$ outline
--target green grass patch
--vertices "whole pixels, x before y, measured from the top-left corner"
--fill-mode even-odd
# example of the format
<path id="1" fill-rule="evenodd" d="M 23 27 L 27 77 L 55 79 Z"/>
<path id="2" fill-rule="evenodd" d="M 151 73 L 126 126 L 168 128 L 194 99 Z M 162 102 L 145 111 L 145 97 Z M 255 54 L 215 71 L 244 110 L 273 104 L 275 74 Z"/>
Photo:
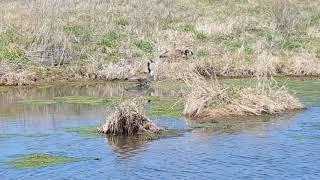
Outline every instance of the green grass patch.
<path id="1" fill-rule="evenodd" d="M 208 36 L 205 32 L 201 31 L 196 31 L 195 30 L 194 35 L 197 40 L 203 41 L 209 38 L 208 37 Z"/>
<path id="2" fill-rule="evenodd" d="M 16 45 L 12 44 L 10 44 L 5 47 L 1 49 L 0 50 L 0 61 L 1 59 L 8 60 L 10 62 L 15 63 L 19 62 L 22 63 L 26 63 L 28 60 L 26 56 L 23 51 L 19 49 Z"/>
<path id="3" fill-rule="evenodd" d="M 304 46 L 304 41 L 299 39 L 283 38 L 285 39 L 280 40 L 278 43 L 278 47 L 282 49 L 287 49 L 291 50 L 296 48 L 300 48 Z"/>
<path id="4" fill-rule="evenodd" d="M 25 104 L 40 105 L 47 105 L 56 104 L 57 102 L 53 100 L 47 99 L 27 99 L 29 100 L 24 100 L 18 101 L 18 103 Z"/>
<path id="5" fill-rule="evenodd" d="M 120 46 L 121 36 L 120 32 L 116 31 L 111 31 L 107 33 L 102 37 L 102 39 L 97 42 L 97 45 L 102 46 L 108 47 L 111 48 L 118 48 Z"/>
<path id="6" fill-rule="evenodd" d="M 29 154 L 31 155 L 26 155 L 18 158 L 14 160 L 9 162 L 9 164 L 11 167 L 18 168 L 37 168 L 52 165 L 62 164 L 76 161 L 76 159 L 71 157 L 62 156 L 46 154 Z"/>
<path id="7" fill-rule="evenodd" d="M 173 98 L 164 98 L 152 97 L 150 100 L 150 106 L 146 111 L 146 115 L 156 117 L 180 117 L 182 113 L 184 107 L 182 102 L 178 102 L 177 104 L 177 99 Z"/>
<path id="8" fill-rule="evenodd" d="M 253 52 L 253 48 L 245 41 L 233 39 L 227 39 L 223 41 L 225 45 L 231 49 L 235 50 L 239 49 L 243 49 L 246 53 L 247 54 L 252 54 Z"/>
<path id="9" fill-rule="evenodd" d="M 66 132 L 70 132 L 79 134 L 81 136 L 98 136 L 99 134 L 97 130 L 97 126 L 90 126 L 86 127 L 72 127 L 64 128 L 65 133 Z"/>
<path id="10" fill-rule="evenodd" d="M 129 24 L 128 20 L 127 19 L 123 17 L 118 17 L 120 18 L 115 19 L 114 22 L 116 25 L 125 26 Z"/>
<path id="11" fill-rule="evenodd" d="M 185 32 L 195 32 L 196 30 L 196 28 L 194 27 L 195 26 L 190 23 L 186 23 L 188 24 L 185 24 L 181 26 L 181 30 Z"/>
<path id="12" fill-rule="evenodd" d="M 304 47 L 307 41 L 307 39 L 302 36 L 305 36 L 301 33 L 292 33 L 275 31 L 267 30 L 258 30 L 257 32 L 257 36 L 259 37 L 263 37 L 267 40 L 269 44 L 273 44 L 274 49 L 275 48 L 282 49 L 294 50 L 292 49 L 300 48 Z"/>
<path id="13" fill-rule="evenodd" d="M 0 138 L 7 138 L 22 137 L 43 137 L 48 136 L 48 134 L 36 133 L 34 134 L 0 134 Z"/>
<path id="14" fill-rule="evenodd" d="M 79 39 L 80 37 L 81 41 L 89 41 L 94 33 L 94 31 L 85 27 L 83 27 L 79 25 L 70 24 L 68 25 L 67 25 L 63 27 L 63 31 L 69 34 L 73 34 L 75 36 Z"/>
<path id="15" fill-rule="evenodd" d="M 94 105 L 98 105 L 111 103 L 111 101 L 106 98 L 90 96 L 65 96 L 63 97 L 55 97 L 54 100 L 58 102 L 61 102 L 71 104 L 81 104 Z"/>
<path id="16" fill-rule="evenodd" d="M 0 35 L 0 50 L 5 47 L 9 45 L 10 43 L 14 43 L 16 41 L 16 37 L 14 33 L 12 32 L 14 31 L 4 31 L 6 32 L 2 32 Z"/>
<path id="17" fill-rule="evenodd" d="M 136 47 L 141 50 L 145 53 L 148 54 L 152 54 L 154 50 L 154 46 L 152 42 L 143 40 L 138 40 L 140 41 L 136 41 L 135 44 Z"/>
<path id="18" fill-rule="evenodd" d="M 312 13 L 309 19 L 308 25 L 311 26 L 320 26 L 320 11 L 316 11 Z"/>

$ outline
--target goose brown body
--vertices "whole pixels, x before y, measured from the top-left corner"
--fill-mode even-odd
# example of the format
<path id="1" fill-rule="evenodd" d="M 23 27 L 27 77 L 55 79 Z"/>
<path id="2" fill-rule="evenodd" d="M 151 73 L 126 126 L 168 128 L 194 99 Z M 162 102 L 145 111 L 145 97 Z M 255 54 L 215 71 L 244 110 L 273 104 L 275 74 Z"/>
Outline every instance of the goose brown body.
<path id="1" fill-rule="evenodd" d="M 188 49 L 184 50 L 179 49 L 176 49 L 172 50 L 168 50 L 164 52 L 164 53 L 159 56 L 160 58 L 165 60 L 167 62 L 178 62 L 184 60 L 185 60 L 189 57 L 193 55 L 193 52 L 192 51 Z"/>

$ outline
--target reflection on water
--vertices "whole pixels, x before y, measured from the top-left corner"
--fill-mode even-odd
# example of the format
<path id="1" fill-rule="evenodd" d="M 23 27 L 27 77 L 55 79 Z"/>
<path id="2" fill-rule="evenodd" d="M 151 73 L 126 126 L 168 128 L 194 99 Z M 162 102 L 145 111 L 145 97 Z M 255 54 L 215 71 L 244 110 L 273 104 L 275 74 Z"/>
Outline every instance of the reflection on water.
<path id="1" fill-rule="evenodd" d="M 193 127 L 192 131 L 187 131 L 181 136 L 161 139 L 154 141 L 143 141 L 133 138 L 78 135 L 79 133 L 65 131 L 65 128 L 95 126 L 100 124 L 104 121 L 107 110 L 108 104 L 94 105 L 58 103 L 52 104 L 25 104 L 16 102 L 26 99 L 50 99 L 63 96 L 90 96 L 99 97 L 122 96 L 141 96 L 139 95 L 174 97 L 178 95 L 177 88 L 146 87 L 142 88 L 126 83 L 71 83 L 42 87 L 9 88 L 10 90 L 0 92 L 0 134 L 4 137 L 0 139 L 0 179 L 127 179 L 280 179 L 315 179 L 319 178 L 320 144 L 320 104 L 319 95 L 320 83 L 316 79 L 306 81 L 286 81 L 291 91 L 295 91 L 300 98 L 308 105 L 306 110 L 274 116 L 256 117 L 247 117 L 208 121 L 203 122 L 186 120 L 182 117 L 154 117 L 156 124 L 165 127 L 177 129 L 186 129 Z M 6 165 L 17 156 L 34 153 L 54 154 L 78 158 L 92 157 L 100 160 L 94 161 L 82 161 L 39 168 L 15 169 Z M 39 133 L 47 134 L 45 136 L 28 136 Z M 9 138 L 8 134 L 16 134 Z"/>
<path id="2" fill-rule="evenodd" d="M 187 120 L 188 126 L 194 128 L 193 134 L 199 135 L 207 137 L 215 134 L 230 133 L 247 133 L 254 134 L 258 136 L 263 136 L 266 132 L 272 128 L 278 127 L 282 127 L 284 128 L 288 127 L 297 114 L 298 114 L 302 111 L 292 111 L 294 112 L 284 113 L 286 114 L 268 116 L 268 115 L 256 117 L 252 116 L 253 117 L 247 117 L 227 118 L 211 120 L 205 119 L 207 120 Z"/>
<path id="3" fill-rule="evenodd" d="M 116 153 L 119 158 L 126 159 L 132 157 L 142 151 L 141 148 L 148 142 L 134 137 L 114 136 L 109 136 L 105 138 L 105 142 L 106 142 L 109 148 L 110 146 L 112 150 Z"/>

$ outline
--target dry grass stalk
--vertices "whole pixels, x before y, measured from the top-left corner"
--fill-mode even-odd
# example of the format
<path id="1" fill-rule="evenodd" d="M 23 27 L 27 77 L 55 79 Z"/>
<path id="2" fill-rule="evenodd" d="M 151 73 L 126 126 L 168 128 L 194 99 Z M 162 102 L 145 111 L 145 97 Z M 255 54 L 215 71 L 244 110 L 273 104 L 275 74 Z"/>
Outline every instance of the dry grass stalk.
<path id="1" fill-rule="evenodd" d="M 303 106 L 298 99 L 288 93 L 284 87 L 278 88 L 273 86 L 266 82 L 259 83 L 256 87 L 237 88 L 235 87 L 223 87 L 217 83 L 205 81 L 204 79 L 198 78 L 194 78 L 187 81 L 191 89 L 191 91 L 188 96 L 183 114 L 187 117 L 192 118 L 204 118 L 208 117 L 215 118 L 227 116 L 259 115 L 266 114 L 274 114 L 283 112 L 287 110 L 301 109 Z"/>
<path id="2" fill-rule="evenodd" d="M 136 99 L 132 100 L 129 100 L 122 103 L 118 106 L 117 106 L 115 111 L 108 117 L 105 124 L 99 128 L 98 127 L 98 131 L 101 133 L 112 135 L 122 135 L 129 136 L 136 135 L 139 133 L 158 133 L 161 129 L 155 125 L 152 121 L 145 117 L 143 110 L 143 104 L 141 99 Z"/>

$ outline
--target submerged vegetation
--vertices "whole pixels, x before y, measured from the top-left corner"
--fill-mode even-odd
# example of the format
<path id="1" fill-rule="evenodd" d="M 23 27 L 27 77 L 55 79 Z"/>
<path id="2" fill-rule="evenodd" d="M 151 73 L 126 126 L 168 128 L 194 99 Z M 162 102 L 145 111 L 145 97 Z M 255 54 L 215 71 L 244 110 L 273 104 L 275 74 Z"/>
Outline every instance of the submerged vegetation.
<path id="1" fill-rule="evenodd" d="M 46 166 L 51 165 L 62 164 L 75 161 L 77 160 L 74 158 L 64 156 L 60 156 L 47 154 L 29 154 L 31 155 L 26 155 L 9 162 L 9 165 L 15 168 L 33 168 Z"/>
<path id="2" fill-rule="evenodd" d="M 80 135 L 81 136 L 98 136 L 99 134 L 97 130 L 96 126 L 90 126 L 86 127 L 72 127 L 64 128 L 64 131 L 69 132 L 76 133 Z"/>
<path id="3" fill-rule="evenodd" d="M 89 96 L 67 96 L 63 97 L 55 97 L 54 100 L 58 102 L 61 102 L 71 104 L 85 104 L 94 105 L 105 104 L 109 103 L 109 100 L 106 98 L 97 97 Z"/>

